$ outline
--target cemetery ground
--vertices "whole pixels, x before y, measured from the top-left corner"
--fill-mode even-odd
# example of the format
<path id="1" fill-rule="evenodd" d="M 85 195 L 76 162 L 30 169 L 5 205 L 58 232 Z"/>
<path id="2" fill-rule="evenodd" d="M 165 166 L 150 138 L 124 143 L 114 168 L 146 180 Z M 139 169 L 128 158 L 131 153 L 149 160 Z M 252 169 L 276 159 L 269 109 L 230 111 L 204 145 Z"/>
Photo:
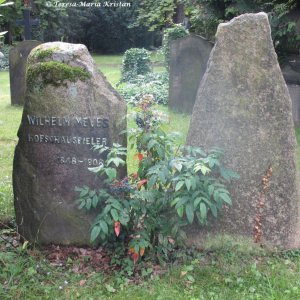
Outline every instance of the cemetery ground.
<path id="1" fill-rule="evenodd" d="M 225 241 L 215 241 L 215 246 L 211 246 L 209 250 L 205 249 L 197 250 L 193 249 L 178 251 L 171 265 L 161 265 L 145 260 L 144 265 L 137 265 L 134 269 L 129 265 L 121 271 L 109 263 L 109 254 L 101 250 L 95 252 L 85 249 L 49 247 L 46 251 L 41 252 L 38 248 L 26 244 L 20 245 L 15 238 L 14 229 L 10 229 L 14 213 L 13 209 L 11 176 L 13 153 L 17 140 L 16 134 L 19 126 L 22 108 L 10 106 L 8 72 L 0 72 L 0 223 L 0 299 L 223 299 L 300 299 L 300 251 L 269 251 L 259 246 L 255 247 L 245 242 Z M 94 56 L 95 60 L 110 82 L 114 85 L 118 82 L 120 75 L 119 66 L 121 62 L 121 56 Z M 170 131 L 179 131 L 183 133 L 182 143 L 188 130 L 189 117 L 171 113 L 166 129 Z M 137 162 L 134 149 L 129 151 L 128 160 L 129 173 L 135 170 Z M 300 144 L 300 128 L 296 128 L 297 138 Z M 298 150 L 298 165 L 300 168 L 300 146 Z M 164 112 L 168 112 L 165 106 L 158 106 Z M 154 70 L 159 71 L 162 67 L 158 65 Z M 135 125 L 129 121 L 129 128 Z"/>

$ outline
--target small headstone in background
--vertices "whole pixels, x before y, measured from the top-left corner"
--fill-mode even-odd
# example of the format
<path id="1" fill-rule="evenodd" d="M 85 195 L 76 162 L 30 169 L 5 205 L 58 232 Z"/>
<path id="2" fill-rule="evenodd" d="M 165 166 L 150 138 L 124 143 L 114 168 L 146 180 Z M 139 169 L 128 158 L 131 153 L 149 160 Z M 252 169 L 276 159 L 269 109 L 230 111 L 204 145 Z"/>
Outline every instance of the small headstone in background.
<path id="1" fill-rule="evenodd" d="M 10 50 L 9 55 L 9 65 L 10 79 L 11 101 L 11 105 L 19 105 L 23 106 L 25 101 L 25 95 L 26 89 L 25 76 L 26 70 L 27 58 L 32 49 L 41 44 L 42 43 L 38 41 L 29 40 L 20 42 L 14 47 Z"/>
<path id="2" fill-rule="evenodd" d="M 170 49 L 170 66 L 169 101 L 169 109 L 182 113 L 191 114 L 193 109 L 199 84 L 206 70 L 208 60 L 213 44 L 199 36 L 192 35 L 172 41 Z"/>
<path id="3" fill-rule="evenodd" d="M 282 68 L 282 72 L 287 85 L 289 90 L 290 96 L 292 100 L 293 115 L 294 123 L 296 124 L 300 124 L 300 55 L 294 54 L 288 56 L 287 60 L 283 63 Z"/>
<path id="4" fill-rule="evenodd" d="M 55 42 L 41 45 L 33 50 L 28 59 L 26 99 L 21 123 L 18 133 L 19 141 L 15 151 L 13 170 L 13 184 L 16 218 L 19 232 L 29 241 L 44 244 L 53 243 L 64 244 L 89 245 L 90 225 L 94 220 L 94 216 L 78 209 L 75 201 L 79 196 L 74 187 L 87 185 L 98 190 L 101 186 L 102 180 L 96 174 L 89 171 L 87 167 L 95 167 L 101 165 L 104 157 L 99 157 L 98 153 L 91 151 L 92 146 L 102 144 L 110 146 L 115 142 L 126 146 L 126 136 L 118 134 L 126 128 L 126 104 L 98 70 L 85 45 Z M 126 167 L 121 172 L 125 175 Z"/>
<path id="5" fill-rule="evenodd" d="M 216 43 L 211 53 L 207 70 L 199 88 L 193 112 L 187 140 L 187 144 L 208 149 L 217 146 L 224 150 L 224 164 L 238 173 L 242 177 L 229 186 L 233 200 L 232 207 L 225 208 L 224 216 L 212 224 L 211 233 L 230 234 L 234 236 L 254 237 L 255 218 L 257 217 L 257 206 L 262 200 L 264 204 L 261 217 L 262 241 L 272 245 L 287 248 L 300 246 L 300 204 L 296 163 L 296 141 L 292 113 L 292 103 L 277 60 L 277 56 L 273 47 L 268 16 L 264 13 L 242 15 L 227 23 L 219 25 L 216 36 Z M 194 232 L 192 239 L 202 239 L 206 237 L 207 231 Z M 272 169 L 271 177 L 265 182 L 263 177 Z M 266 183 L 269 188 L 263 189 Z"/>

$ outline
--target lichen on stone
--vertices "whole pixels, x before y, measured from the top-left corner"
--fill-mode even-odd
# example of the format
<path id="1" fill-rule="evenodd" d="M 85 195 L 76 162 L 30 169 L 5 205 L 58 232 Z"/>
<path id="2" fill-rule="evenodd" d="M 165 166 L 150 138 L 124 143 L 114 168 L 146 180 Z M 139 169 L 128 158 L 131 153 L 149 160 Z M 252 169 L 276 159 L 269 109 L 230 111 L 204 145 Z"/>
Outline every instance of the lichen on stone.
<path id="1" fill-rule="evenodd" d="M 27 71 L 27 86 L 31 87 L 36 84 L 43 86 L 49 84 L 55 85 L 56 86 L 64 84 L 63 82 L 66 80 L 73 82 L 75 82 L 78 80 L 84 81 L 90 78 L 91 76 L 88 71 L 78 67 L 71 66 L 61 62 L 53 61 L 47 62 L 41 62 L 34 65 L 29 65 Z"/>

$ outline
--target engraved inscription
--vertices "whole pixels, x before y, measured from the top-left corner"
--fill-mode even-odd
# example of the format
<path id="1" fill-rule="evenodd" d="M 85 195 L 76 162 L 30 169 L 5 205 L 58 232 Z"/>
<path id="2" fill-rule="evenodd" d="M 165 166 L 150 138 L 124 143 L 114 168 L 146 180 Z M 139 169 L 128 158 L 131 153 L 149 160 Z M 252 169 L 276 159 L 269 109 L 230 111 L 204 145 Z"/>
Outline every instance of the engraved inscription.
<path id="1" fill-rule="evenodd" d="M 42 143 L 65 144 L 84 145 L 98 145 L 102 144 L 103 145 L 107 145 L 107 138 L 93 137 L 69 136 L 52 136 L 40 134 L 37 134 L 33 135 L 29 133 L 27 136 L 27 142 Z"/>
<path id="2" fill-rule="evenodd" d="M 61 117 L 53 116 L 43 116 L 29 115 L 26 116 L 28 126 L 29 125 L 27 134 L 25 138 L 28 143 L 36 143 L 55 144 L 76 146 L 79 145 L 88 145 L 92 146 L 97 145 L 107 145 L 108 143 L 107 137 L 95 136 L 95 129 L 100 130 L 100 135 L 105 133 L 105 132 L 109 127 L 109 119 L 104 117 L 66 116 Z M 53 159 L 59 164 L 63 164 L 92 167 L 95 166 L 103 165 L 103 160 L 98 158 L 87 158 L 85 157 L 79 158 L 74 155 L 66 154 Z M 35 131 L 39 130 L 39 129 L 46 132 L 41 133 Z M 85 127 L 88 133 L 84 136 Z M 77 130 L 78 128 L 79 135 L 76 135 Z M 33 132 L 29 132 L 31 127 Z M 66 133 L 70 130 L 70 133 Z"/>
<path id="3" fill-rule="evenodd" d="M 64 157 L 66 156 L 61 156 L 57 158 L 57 162 L 60 164 L 80 165 L 83 165 L 89 167 L 99 166 L 104 164 L 102 159 L 90 158 L 82 158 L 80 159 L 75 156 L 69 157 L 71 156 Z"/>
<path id="4" fill-rule="evenodd" d="M 39 116 L 27 115 L 28 124 L 32 126 L 36 126 L 63 127 L 69 127 L 73 126 L 74 127 L 76 126 L 96 128 L 108 128 L 109 126 L 109 120 L 106 118 L 94 117 L 96 118 L 82 117 L 76 117 L 72 118 L 68 117 L 42 116 L 44 117 Z"/>

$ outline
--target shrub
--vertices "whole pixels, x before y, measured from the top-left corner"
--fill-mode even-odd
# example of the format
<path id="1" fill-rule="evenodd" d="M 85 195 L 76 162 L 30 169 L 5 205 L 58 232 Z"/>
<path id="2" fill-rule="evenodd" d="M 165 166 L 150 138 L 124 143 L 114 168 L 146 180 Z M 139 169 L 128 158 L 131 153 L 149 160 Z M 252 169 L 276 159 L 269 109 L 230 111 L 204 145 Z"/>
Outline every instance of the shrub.
<path id="1" fill-rule="evenodd" d="M 10 46 L 6 45 L 2 45 L 0 49 L 4 56 L 3 58 L 0 58 L 0 71 L 3 70 L 8 70 L 9 68 L 9 54 Z"/>
<path id="2" fill-rule="evenodd" d="M 169 69 L 170 61 L 170 46 L 172 41 L 185 36 L 189 35 L 189 34 L 188 30 L 184 28 L 181 24 L 175 24 L 173 27 L 169 28 L 164 31 L 163 42 L 163 50 L 165 58 L 165 64 L 167 69 Z"/>
<path id="3" fill-rule="evenodd" d="M 127 82 L 133 80 L 139 75 L 144 75 L 150 72 L 151 71 L 150 64 L 150 57 L 149 53 L 146 49 L 140 48 L 131 48 L 125 52 L 122 64 L 121 75 L 121 81 Z"/>
<path id="4" fill-rule="evenodd" d="M 129 139 L 138 152 L 136 157 L 139 162 L 138 172 L 127 177 L 119 179 L 117 175 L 118 166 L 125 164 L 126 154 L 126 149 L 116 144 L 109 148 L 102 145 L 93 147 L 101 154 L 107 152 L 107 158 L 103 165 L 89 170 L 97 173 L 104 178 L 104 187 L 98 191 L 90 189 L 86 186 L 75 189 L 80 193 L 78 201 L 79 209 L 96 210 L 98 214 L 92 227 L 91 234 L 91 242 L 111 243 L 118 242 L 122 244 L 132 256 L 134 263 L 138 261 L 147 250 L 148 255 L 154 255 L 159 261 L 166 260 L 176 247 L 183 245 L 186 235 L 183 227 L 196 221 L 202 226 L 207 223 L 207 218 L 209 214 L 216 218 L 224 204 L 231 204 L 230 194 L 226 188 L 226 182 L 238 176 L 222 166 L 220 160 L 222 153 L 218 148 L 206 153 L 199 148 L 189 147 L 179 147 L 175 142 L 175 135 L 164 132 L 161 127 L 161 120 L 163 116 L 158 112 L 152 109 L 154 99 L 150 96 L 145 96 L 136 107 L 135 120 L 137 127 L 131 133 Z"/>
<path id="5" fill-rule="evenodd" d="M 159 104 L 167 104 L 168 100 L 169 78 L 168 73 L 163 72 L 161 73 L 149 73 L 145 75 L 139 75 L 135 77 L 135 79 L 130 81 L 130 82 L 119 85 L 118 90 L 125 100 L 130 103 L 135 105 L 142 99 L 143 95 L 150 94 L 153 96 L 155 102 Z"/>

